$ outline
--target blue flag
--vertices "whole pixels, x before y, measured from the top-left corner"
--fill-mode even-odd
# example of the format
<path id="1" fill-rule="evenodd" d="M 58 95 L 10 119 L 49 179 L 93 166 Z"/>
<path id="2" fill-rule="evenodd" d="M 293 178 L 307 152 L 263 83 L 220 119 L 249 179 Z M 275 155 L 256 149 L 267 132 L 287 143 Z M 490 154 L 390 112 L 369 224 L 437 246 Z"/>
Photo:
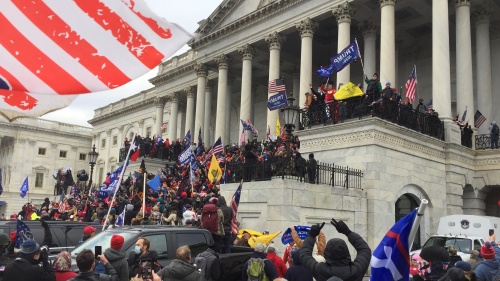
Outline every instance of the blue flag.
<path id="1" fill-rule="evenodd" d="M 339 53 L 334 56 L 330 59 L 332 66 L 333 64 L 333 69 L 337 72 L 341 71 L 341 70 L 354 61 L 360 58 L 359 53 L 358 46 L 356 41 L 354 41 Z"/>
<path id="2" fill-rule="evenodd" d="M 333 64 L 331 64 L 328 68 L 324 68 L 322 65 L 319 70 L 316 71 L 316 75 L 321 76 L 319 77 L 327 78 L 331 76 L 333 71 Z"/>
<path id="3" fill-rule="evenodd" d="M 409 253 L 409 244 L 408 239 L 412 226 L 417 214 L 417 210 L 413 211 L 401 219 L 390 229 L 372 254 L 371 262 L 372 274 L 370 280 L 395 280 L 408 281 L 409 279 L 410 266 Z"/>
<path id="4" fill-rule="evenodd" d="M 302 226 L 298 225 L 294 227 L 297 233 L 301 240 L 304 240 L 309 234 L 310 228 L 312 227 L 308 226 Z M 284 245 L 286 245 L 294 241 L 291 233 L 291 229 L 289 227 L 283 234 L 281 240 Z"/>
<path id="5" fill-rule="evenodd" d="M 99 188 L 99 193 L 102 197 L 105 193 L 108 194 L 115 191 L 119 186 L 121 181 L 120 176 L 123 169 L 125 169 L 128 165 L 128 161 L 119 167 L 112 173 L 110 174 Z"/>
<path id="6" fill-rule="evenodd" d="M 186 141 L 185 148 L 190 147 L 192 138 L 191 139 L 191 134 L 189 129 L 188 132 L 186 134 L 185 139 Z"/>
<path id="7" fill-rule="evenodd" d="M 20 189 L 20 195 L 23 199 L 24 198 L 29 190 L 28 181 L 28 177 L 26 177 Z"/>
<path id="8" fill-rule="evenodd" d="M 17 228 L 15 244 L 15 248 L 20 248 L 21 244 L 25 241 L 29 239 L 33 239 L 33 235 L 30 229 L 25 223 L 20 220 L 17 220 Z"/>
<path id="9" fill-rule="evenodd" d="M 186 164 L 187 163 L 191 163 L 193 160 L 195 158 L 191 148 L 189 147 L 188 146 L 180 155 L 179 153 L 178 159 L 179 163 L 181 166 Z"/>
<path id="10" fill-rule="evenodd" d="M 123 227 L 124 226 L 124 222 L 125 214 L 126 209 L 124 208 L 122 212 L 118 217 L 116 221 L 115 226 L 119 227 Z"/>
<path id="11" fill-rule="evenodd" d="M 198 137 L 198 143 L 196 151 L 196 156 L 197 156 L 201 155 L 202 151 L 203 143 L 201 135 L 201 128 L 200 126 Z"/>
<path id="12" fill-rule="evenodd" d="M 147 180 L 147 185 L 151 188 L 156 192 L 158 192 L 158 187 L 161 187 L 162 185 L 160 178 L 160 174 L 157 174 L 152 180 L 148 181 Z"/>
<path id="13" fill-rule="evenodd" d="M 2 170 L 0 167 L 0 196 L 3 192 L 2 181 Z"/>

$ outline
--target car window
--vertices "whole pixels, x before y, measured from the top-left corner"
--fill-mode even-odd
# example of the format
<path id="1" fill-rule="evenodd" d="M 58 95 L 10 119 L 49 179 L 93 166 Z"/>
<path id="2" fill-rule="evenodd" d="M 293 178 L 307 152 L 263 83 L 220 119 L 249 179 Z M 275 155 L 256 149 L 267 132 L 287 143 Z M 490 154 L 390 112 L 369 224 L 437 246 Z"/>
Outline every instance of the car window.
<path id="1" fill-rule="evenodd" d="M 166 238 L 164 234 L 159 234 L 155 235 L 149 235 L 143 236 L 150 240 L 150 250 L 155 250 L 158 254 L 159 255 L 165 255 L 168 253 L 167 248 L 167 243 Z M 133 244 L 125 251 L 125 255 L 127 258 L 132 250 L 133 252 L 135 245 L 135 240 Z"/>
<path id="2" fill-rule="evenodd" d="M 474 240 L 474 250 L 481 251 L 481 245 L 480 241 L 476 240 Z"/>
<path id="3" fill-rule="evenodd" d="M 87 249 L 94 251 L 95 246 L 101 246 L 103 252 L 110 247 L 111 238 L 114 234 L 118 234 L 124 237 L 125 243 L 136 236 L 136 233 L 130 232 L 122 232 L 118 233 L 109 231 L 104 231 L 106 232 L 102 232 L 87 240 L 72 251 L 72 257 L 75 258 L 82 250 Z"/>
<path id="4" fill-rule="evenodd" d="M 193 257 L 207 249 L 207 242 L 205 237 L 206 236 L 201 233 L 178 233 L 180 234 L 176 234 L 177 240 L 177 242 L 179 246 L 183 246 L 188 245 L 192 253 Z"/>

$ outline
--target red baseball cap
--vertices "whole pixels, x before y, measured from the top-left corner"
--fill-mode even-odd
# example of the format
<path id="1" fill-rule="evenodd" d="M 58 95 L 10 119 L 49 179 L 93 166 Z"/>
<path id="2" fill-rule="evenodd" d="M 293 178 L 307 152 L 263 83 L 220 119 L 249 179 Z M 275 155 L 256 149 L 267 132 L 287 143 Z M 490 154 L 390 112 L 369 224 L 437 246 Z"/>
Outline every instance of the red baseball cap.
<path id="1" fill-rule="evenodd" d="M 83 231 L 84 234 L 90 234 L 96 231 L 96 228 L 90 226 L 86 226 Z"/>

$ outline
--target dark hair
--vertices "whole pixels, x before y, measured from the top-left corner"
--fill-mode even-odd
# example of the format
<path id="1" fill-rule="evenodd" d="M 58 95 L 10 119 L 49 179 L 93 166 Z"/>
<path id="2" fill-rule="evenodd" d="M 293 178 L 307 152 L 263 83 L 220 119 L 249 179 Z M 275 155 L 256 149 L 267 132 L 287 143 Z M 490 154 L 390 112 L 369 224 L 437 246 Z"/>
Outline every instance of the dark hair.
<path id="1" fill-rule="evenodd" d="M 88 272 L 90 271 L 95 259 L 94 254 L 91 250 L 86 249 L 81 252 L 80 252 L 76 258 L 76 262 L 80 272 Z"/>
<path id="2" fill-rule="evenodd" d="M 143 241 L 143 245 L 146 246 L 147 250 L 151 249 L 150 248 L 150 240 L 148 238 L 144 237 L 139 237 L 138 240 L 142 239 Z"/>

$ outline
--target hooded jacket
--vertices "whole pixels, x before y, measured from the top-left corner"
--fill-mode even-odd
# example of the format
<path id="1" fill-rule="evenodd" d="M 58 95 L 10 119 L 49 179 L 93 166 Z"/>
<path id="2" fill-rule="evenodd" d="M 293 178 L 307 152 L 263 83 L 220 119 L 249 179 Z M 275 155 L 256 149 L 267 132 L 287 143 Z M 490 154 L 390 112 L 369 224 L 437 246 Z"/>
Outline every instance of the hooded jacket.
<path id="1" fill-rule="evenodd" d="M 201 273 L 197 269 L 197 268 L 190 264 L 177 259 L 172 261 L 169 265 L 158 272 L 157 275 L 164 281 L 196 281 L 201 280 Z"/>
<path id="2" fill-rule="evenodd" d="M 254 251 L 251 258 L 256 258 L 263 259 L 264 261 L 264 269 L 265 273 L 269 280 L 273 280 L 277 278 L 278 278 L 278 274 L 274 265 L 271 261 L 266 258 L 266 254 L 261 252 L 256 252 Z M 248 260 L 243 267 L 242 274 L 242 279 L 240 280 L 248 280 L 248 276 L 247 271 L 249 264 L 250 260 Z"/>
<path id="3" fill-rule="evenodd" d="M 112 266 L 116 271 L 120 281 L 129 281 L 128 265 L 125 257 L 124 254 L 119 251 L 112 248 L 107 248 L 109 249 L 106 249 L 104 254 L 106 258 Z"/>
<path id="4" fill-rule="evenodd" d="M 52 267 L 48 262 L 44 262 L 42 267 L 40 267 L 38 261 L 35 261 L 32 257 L 28 257 L 24 255 L 20 256 L 6 266 L 3 277 L 3 280 L 30 281 L 56 281 L 55 273 Z"/>
<path id="5" fill-rule="evenodd" d="M 139 266 L 139 262 L 142 260 L 152 259 L 151 260 L 155 263 L 154 270 L 156 273 L 160 270 L 159 266 L 156 266 L 157 259 L 158 257 L 158 253 L 154 250 L 147 250 L 149 251 L 140 256 L 138 255 L 133 251 L 130 252 L 129 257 L 127 262 L 129 267 L 129 277 L 134 277 L 137 275 L 137 271 Z"/>
<path id="6" fill-rule="evenodd" d="M 223 223 L 224 233 L 231 232 L 231 223 L 233 212 L 233 210 L 229 207 L 227 205 L 225 198 L 222 196 L 220 196 L 218 201 L 217 205 L 222 212 L 224 218 Z"/>
<path id="7" fill-rule="evenodd" d="M 353 232 L 346 236 L 357 252 L 357 255 L 354 261 L 351 261 L 351 257 L 345 241 L 337 238 L 331 239 L 327 243 L 324 255 L 327 263 L 318 263 L 312 255 L 315 239 L 309 236 L 305 239 L 300 252 L 300 259 L 305 267 L 313 276 L 318 281 L 325 281 L 332 276 L 336 276 L 345 281 L 361 281 L 370 263 L 371 255 L 371 251 L 368 245 L 361 236 Z"/>
<path id="8" fill-rule="evenodd" d="M 75 281 L 119 281 L 118 276 L 113 268 L 109 262 L 105 266 L 106 272 L 110 275 L 102 274 L 97 274 L 93 271 L 89 272 L 80 272 L 77 276 L 70 280 Z"/>
<path id="9" fill-rule="evenodd" d="M 491 245 L 494 247 L 495 251 L 495 258 L 492 260 L 484 260 L 479 264 L 475 270 L 476 277 L 484 281 L 489 280 L 496 280 L 500 279 L 500 249 L 496 242 L 491 242 Z"/>
<path id="10" fill-rule="evenodd" d="M 310 281 L 314 280 L 312 276 L 302 264 L 300 258 L 300 251 L 296 251 L 292 252 L 292 256 L 293 264 L 286 272 L 285 279 L 289 281 Z"/>

